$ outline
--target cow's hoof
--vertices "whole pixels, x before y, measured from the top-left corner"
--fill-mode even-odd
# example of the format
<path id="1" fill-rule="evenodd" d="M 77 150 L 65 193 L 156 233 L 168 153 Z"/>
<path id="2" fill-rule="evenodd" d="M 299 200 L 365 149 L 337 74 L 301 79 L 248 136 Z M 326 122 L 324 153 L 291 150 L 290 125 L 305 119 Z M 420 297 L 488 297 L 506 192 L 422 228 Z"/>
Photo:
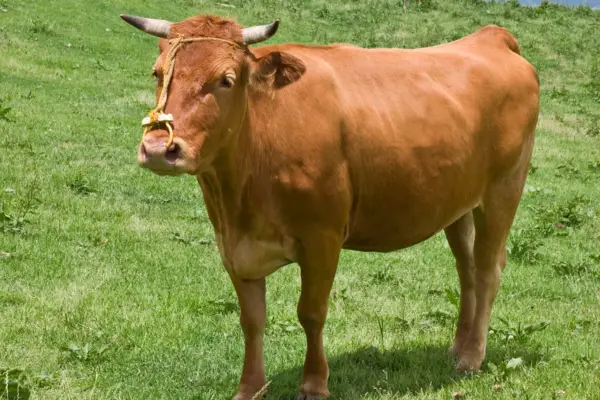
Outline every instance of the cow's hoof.
<path id="1" fill-rule="evenodd" d="M 457 358 L 459 356 L 460 352 L 460 346 L 456 343 L 454 343 L 448 350 L 448 356 L 453 358 Z"/>
<path id="2" fill-rule="evenodd" d="M 243 394 L 242 394 L 239 393 L 235 395 L 232 400 L 252 400 L 254 399 L 253 395 Z M 262 400 L 263 397 L 261 396 L 257 397 L 255 398 L 261 400 Z"/>
<path id="3" fill-rule="evenodd" d="M 262 400 L 264 397 L 271 382 L 268 382 L 262 386 L 258 391 L 254 391 L 246 385 L 241 385 L 240 391 L 236 394 L 232 400 Z"/>
<path id="4" fill-rule="evenodd" d="M 461 373 L 466 373 L 475 372 L 479 370 L 483 361 L 482 357 L 475 355 L 463 355 L 459 357 L 459 359 L 456 368 L 457 371 Z"/>
<path id="5" fill-rule="evenodd" d="M 263 394 L 258 393 L 254 395 L 244 395 L 238 394 L 232 399 L 235 400 L 263 400 L 264 396 Z"/>
<path id="6" fill-rule="evenodd" d="M 254 394 L 247 394 L 239 393 L 234 396 L 232 400 L 262 400 L 264 397 L 264 393 L 260 392 L 258 392 Z"/>
<path id="7" fill-rule="evenodd" d="M 297 400 L 324 400 L 330 397 L 330 393 L 327 388 L 327 379 L 322 379 L 314 377 L 309 377 L 313 379 L 310 379 L 306 376 L 300 388 L 300 393 L 296 399 Z"/>

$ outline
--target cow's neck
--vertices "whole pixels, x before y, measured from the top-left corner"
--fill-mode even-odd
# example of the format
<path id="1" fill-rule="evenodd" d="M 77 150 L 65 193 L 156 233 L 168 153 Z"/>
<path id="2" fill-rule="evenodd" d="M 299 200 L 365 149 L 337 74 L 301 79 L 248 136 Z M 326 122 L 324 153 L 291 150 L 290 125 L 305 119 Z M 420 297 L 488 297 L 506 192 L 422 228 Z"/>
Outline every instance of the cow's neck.
<path id="1" fill-rule="evenodd" d="M 258 138 L 257 132 L 251 128 L 252 124 L 246 120 L 238 134 L 233 137 L 233 142 L 223 148 L 215 158 L 209 171 L 199 176 L 207 209 L 212 223 L 215 229 L 215 236 L 225 268 L 232 274 L 242 279 L 258 279 L 268 275 L 280 267 L 296 259 L 293 239 L 284 235 L 277 225 L 271 222 L 270 213 L 273 209 L 272 204 L 268 202 L 268 196 L 270 177 L 268 166 L 269 158 L 265 158 L 264 147 L 265 143 Z"/>
<path id="2" fill-rule="evenodd" d="M 248 124 L 244 122 L 239 132 L 232 137 L 230 142 L 219 150 L 207 171 L 198 176 L 209 215 L 217 234 L 224 233 L 226 227 L 234 227 L 239 223 L 244 202 L 244 198 L 250 188 L 249 173 L 243 166 L 245 162 L 247 147 L 251 144 L 247 142 Z"/>

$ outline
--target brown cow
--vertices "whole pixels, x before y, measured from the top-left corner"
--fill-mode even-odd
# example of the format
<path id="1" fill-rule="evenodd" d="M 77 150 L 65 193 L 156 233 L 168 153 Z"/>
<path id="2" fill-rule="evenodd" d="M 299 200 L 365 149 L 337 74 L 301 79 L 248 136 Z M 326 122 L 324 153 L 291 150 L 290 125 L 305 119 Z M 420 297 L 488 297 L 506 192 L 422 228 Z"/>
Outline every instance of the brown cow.
<path id="1" fill-rule="evenodd" d="M 458 371 L 478 370 L 484 358 L 488 321 L 506 259 L 505 243 L 522 193 L 532 152 L 539 105 L 539 84 L 535 69 L 521 56 L 515 39 L 504 29 L 491 25 L 455 42 L 425 49 L 364 49 L 348 45 L 314 46 L 291 44 L 252 48 L 247 47 L 274 35 L 278 23 L 245 29 L 233 21 L 211 16 L 194 17 L 179 23 L 124 16 L 125 21 L 153 35 L 172 39 L 159 41 L 160 53 L 156 66 L 158 108 L 145 122 L 147 131 L 139 147 L 138 164 L 158 174 L 174 175 L 186 173 L 198 176 L 223 263 L 232 280 L 240 302 L 241 324 L 245 338 L 245 357 L 240 386 L 234 400 L 251 399 L 266 383 L 263 359 L 263 336 L 265 325 L 265 277 L 285 265 L 296 262 L 301 268 L 302 287 L 297 314 L 307 336 L 307 349 L 299 400 L 328 396 L 328 369 L 322 337 L 331 289 L 341 249 L 387 252 L 417 244 L 444 229 L 457 265 L 461 291 L 458 325 L 451 353 L 458 357 Z"/>

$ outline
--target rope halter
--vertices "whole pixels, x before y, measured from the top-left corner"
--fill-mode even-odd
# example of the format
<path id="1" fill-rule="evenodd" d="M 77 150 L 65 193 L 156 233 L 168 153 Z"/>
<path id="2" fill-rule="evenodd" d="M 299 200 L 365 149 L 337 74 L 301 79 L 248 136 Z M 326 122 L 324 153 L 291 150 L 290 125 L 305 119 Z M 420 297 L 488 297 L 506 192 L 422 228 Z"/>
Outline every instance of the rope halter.
<path id="1" fill-rule="evenodd" d="M 174 73 L 175 59 L 177 52 L 184 44 L 200 41 L 219 41 L 231 44 L 237 47 L 245 48 L 238 43 L 230 40 L 213 37 L 199 37 L 189 38 L 177 37 L 169 41 L 170 48 L 163 65 L 163 70 L 164 74 L 162 90 L 156 107 L 148 113 L 148 115 L 141 121 L 144 128 L 143 137 L 149 131 L 161 123 L 165 124 L 169 133 L 169 138 L 166 144 L 167 149 L 172 145 L 174 137 L 172 123 L 174 119 L 172 114 L 165 114 L 164 109 L 166 105 L 168 94 L 168 90 Z"/>

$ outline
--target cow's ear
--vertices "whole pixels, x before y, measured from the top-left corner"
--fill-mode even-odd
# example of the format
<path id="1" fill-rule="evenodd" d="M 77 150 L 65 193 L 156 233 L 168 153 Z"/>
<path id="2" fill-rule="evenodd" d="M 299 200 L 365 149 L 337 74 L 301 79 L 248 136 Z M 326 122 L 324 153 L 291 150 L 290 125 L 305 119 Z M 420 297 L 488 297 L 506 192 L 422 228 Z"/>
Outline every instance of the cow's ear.
<path id="1" fill-rule="evenodd" d="M 160 54 L 168 50 L 169 48 L 169 40 L 160 38 L 158 44 Z"/>
<path id="2" fill-rule="evenodd" d="M 279 89 L 296 81 L 303 75 L 306 70 L 305 64 L 299 59 L 285 52 L 272 52 L 261 58 L 254 60 L 250 80 L 250 85 L 264 89 Z"/>

